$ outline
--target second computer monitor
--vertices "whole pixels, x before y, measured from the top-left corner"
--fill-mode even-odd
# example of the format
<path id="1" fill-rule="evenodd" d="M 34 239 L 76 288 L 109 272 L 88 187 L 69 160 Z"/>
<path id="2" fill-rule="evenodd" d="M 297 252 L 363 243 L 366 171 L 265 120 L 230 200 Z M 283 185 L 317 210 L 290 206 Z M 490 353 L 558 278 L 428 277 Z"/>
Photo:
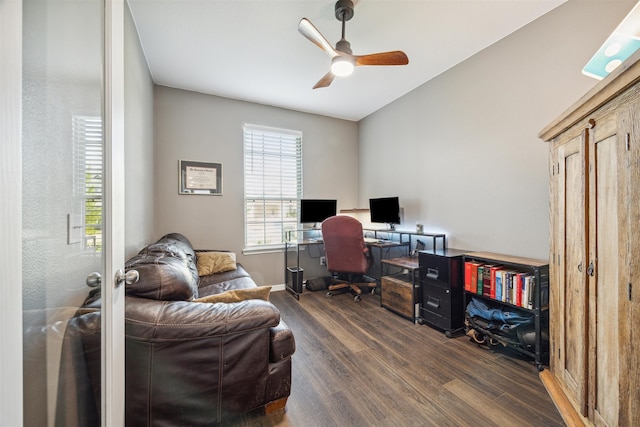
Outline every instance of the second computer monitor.
<path id="1" fill-rule="evenodd" d="M 372 223 L 387 223 L 392 230 L 396 224 L 400 224 L 400 216 L 399 197 L 386 197 L 384 198 L 373 198 L 369 199 L 370 214 Z"/>

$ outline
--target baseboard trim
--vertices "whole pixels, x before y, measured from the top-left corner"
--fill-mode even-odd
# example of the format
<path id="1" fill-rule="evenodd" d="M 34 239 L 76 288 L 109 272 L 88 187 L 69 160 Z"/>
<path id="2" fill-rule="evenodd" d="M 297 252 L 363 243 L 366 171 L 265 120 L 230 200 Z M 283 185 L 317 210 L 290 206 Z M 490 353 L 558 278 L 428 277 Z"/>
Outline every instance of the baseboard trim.
<path id="1" fill-rule="evenodd" d="M 582 417 L 578 414 L 551 372 L 547 369 L 540 372 L 539 376 L 543 384 L 559 412 L 568 427 L 583 427 L 586 425 Z"/>
<path id="2" fill-rule="evenodd" d="M 276 291 L 284 291 L 286 289 L 284 284 L 279 284 L 275 285 L 272 285 L 271 291 L 273 292 Z"/>

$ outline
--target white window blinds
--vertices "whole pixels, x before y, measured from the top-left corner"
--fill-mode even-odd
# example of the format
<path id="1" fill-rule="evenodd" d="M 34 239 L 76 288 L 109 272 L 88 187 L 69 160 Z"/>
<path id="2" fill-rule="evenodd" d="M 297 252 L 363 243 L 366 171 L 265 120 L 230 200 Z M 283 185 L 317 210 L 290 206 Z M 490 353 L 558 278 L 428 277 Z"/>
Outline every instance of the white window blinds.
<path id="1" fill-rule="evenodd" d="M 74 147 L 73 167 L 74 171 L 74 194 L 78 203 L 77 209 L 80 213 L 82 225 L 84 229 L 84 247 L 98 251 L 102 250 L 103 177 L 103 142 L 102 121 L 101 117 L 87 116 L 74 116 L 72 124 Z"/>
<path id="2" fill-rule="evenodd" d="M 245 209 L 245 248 L 253 248 L 279 246 L 283 243 L 286 232 L 297 228 L 299 203 L 302 193 L 302 132 L 270 128 L 246 124 L 243 128 L 244 134 L 244 159 L 245 189 L 244 193 Z"/>

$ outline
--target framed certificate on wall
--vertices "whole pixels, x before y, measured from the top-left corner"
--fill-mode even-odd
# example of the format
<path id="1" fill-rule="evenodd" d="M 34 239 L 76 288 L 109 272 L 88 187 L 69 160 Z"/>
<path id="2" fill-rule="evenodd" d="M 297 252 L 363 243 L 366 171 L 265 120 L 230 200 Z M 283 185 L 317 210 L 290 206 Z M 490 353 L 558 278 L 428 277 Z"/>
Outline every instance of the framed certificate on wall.
<path id="1" fill-rule="evenodd" d="M 179 160 L 179 194 L 194 195 L 222 195 L 222 163 L 214 163 Z"/>

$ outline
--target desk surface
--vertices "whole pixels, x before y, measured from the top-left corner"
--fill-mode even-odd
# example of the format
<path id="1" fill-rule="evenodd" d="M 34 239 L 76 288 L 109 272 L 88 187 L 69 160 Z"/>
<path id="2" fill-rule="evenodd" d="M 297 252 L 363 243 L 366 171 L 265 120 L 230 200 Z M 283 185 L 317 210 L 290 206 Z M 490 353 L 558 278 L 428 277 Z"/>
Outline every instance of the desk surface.
<path id="1" fill-rule="evenodd" d="M 419 269 L 419 261 L 417 257 L 412 257 L 406 256 L 402 257 L 387 259 L 382 259 L 381 261 L 382 263 L 408 269 Z"/>
<path id="2" fill-rule="evenodd" d="M 369 238 L 364 238 L 365 243 L 367 246 L 384 247 L 406 246 L 409 242 L 403 242 L 388 240 Z M 286 245 L 311 245 L 324 244 L 323 239 L 319 238 L 315 238 L 311 239 L 297 240 L 286 241 Z"/>
<path id="3" fill-rule="evenodd" d="M 392 247 L 404 246 L 408 246 L 409 242 L 403 242 L 390 240 L 386 240 L 370 238 L 365 238 L 365 244 L 368 246 L 381 248 Z"/>
<path id="4" fill-rule="evenodd" d="M 316 239 L 293 240 L 291 240 L 284 242 L 288 245 L 313 245 L 322 244 L 323 242 L 324 241 L 320 238 Z"/>
<path id="5" fill-rule="evenodd" d="M 385 233 L 392 233 L 410 235 L 420 236 L 435 237 L 444 237 L 445 233 L 418 232 L 416 230 L 390 229 L 363 228 L 364 231 L 376 232 Z"/>

